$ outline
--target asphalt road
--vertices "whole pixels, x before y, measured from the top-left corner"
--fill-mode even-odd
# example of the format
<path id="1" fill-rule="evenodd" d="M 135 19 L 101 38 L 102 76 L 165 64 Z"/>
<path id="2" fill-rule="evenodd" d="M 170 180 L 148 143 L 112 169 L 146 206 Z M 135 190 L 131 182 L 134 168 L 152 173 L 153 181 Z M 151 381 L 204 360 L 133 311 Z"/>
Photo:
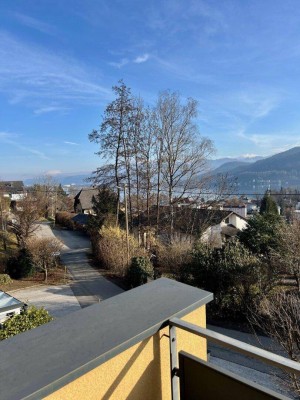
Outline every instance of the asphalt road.
<path id="1" fill-rule="evenodd" d="M 54 317 L 63 317 L 68 314 L 74 311 L 81 309 L 81 307 L 77 299 L 74 295 L 72 290 L 69 285 L 64 285 L 56 286 L 52 285 L 46 286 L 36 286 L 30 288 L 15 290 L 8 293 L 20 300 L 29 305 L 33 305 L 39 307 L 43 307 Z"/>
<path id="2" fill-rule="evenodd" d="M 123 290 L 105 278 L 94 268 L 89 264 L 89 255 L 91 251 L 90 239 L 84 234 L 80 232 L 60 229 L 51 229 L 49 224 L 40 224 L 39 228 L 36 232 L 36 236 L 50 237 L 54 237 L 61 241 L 63 245 L 63 248 L 61 252 L 61 260 L 64 265 L 66 265 L 74 280 L 70 285 L 81 307 L 85 307 L 122 293 Z"/>

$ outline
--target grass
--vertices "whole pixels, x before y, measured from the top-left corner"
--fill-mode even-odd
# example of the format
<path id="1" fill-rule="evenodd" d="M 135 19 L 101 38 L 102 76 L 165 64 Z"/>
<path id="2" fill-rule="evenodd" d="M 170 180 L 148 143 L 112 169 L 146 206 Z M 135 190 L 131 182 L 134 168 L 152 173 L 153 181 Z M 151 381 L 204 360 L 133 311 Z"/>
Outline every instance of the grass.
<path id="1" fill-rule="evenodd" d="M 68 272 L 65 272 L 65 268 L 60 266 L 48 272 L 48 279 L 46 283 L 44 280 L 44 273 L 40 272 L 35 273 L 34 276 L 28 277 L 21 280 L 15 280 L 10 284 L 5 284 L 7 285 L 0 284 L 0 290 L 5 291 L 5 292 L 19 289 L 23 289 L 28 287 L 42 285 L 60 285 L 68 283 L 70 280 L 70 276 Z"/>
<path id="2" fill-rule="evenodd" d="M 4 291 L 8 291 L 25 288 L 33 286 L 44 285 L 58 285 L 67 283 L 70 279 L 70 275 L 66 272 L 64 267 L 59 265 L 48 273 L 48 281 L 44 283 L 44 274 L 41 272 L 36 272 L 33 276 L 21 279 L 22 280 L 15 280 L 10 284 L 0 284 L 0 290 Z M 16 254 L 18 249 L 16 240 L 15 235 L 7 231 L 7 249 L 5 253 L 1 236 L 0 238 L 0 273 L 4 273 L 5 271 L 6 260 L 10 257 Z"/>

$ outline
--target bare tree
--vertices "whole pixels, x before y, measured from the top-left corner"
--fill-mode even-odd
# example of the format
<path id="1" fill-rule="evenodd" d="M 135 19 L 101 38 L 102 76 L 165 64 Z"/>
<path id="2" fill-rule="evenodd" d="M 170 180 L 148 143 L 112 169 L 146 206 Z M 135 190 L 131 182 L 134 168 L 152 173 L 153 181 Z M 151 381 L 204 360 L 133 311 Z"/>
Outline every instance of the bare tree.
<path id="1" fill-rule="evenodd" d="M 300 298 L 298 292 L 284 293 L 286 292 L 280 292 L 269 298 L 265 297 L 260 301 L 255 310 L 251 310 L 251 314 L 250 321 L 253 327 L 260 329 L 268 336 L 274 339 L 282 348 L 288 357 L 294 361 L 300 362 Z M 286 374 L 286 382 L 291 385 L 294 390 L 300 395 L 300 383 L 298 378 L 293 374 Z"/>
<path id="2" fill-rule="evenodd" d="M 206 170 L 207 164 L 207 158 L 213 153 L 213 145 L 211 140 L 200 136 L 199 130 L 195 123 L 197 115 L 197 104 L 196 100 L 189 98 L 184 105 L 178 93 L 172 93 L 168 91 L 160 94 L 156 108 L 156 118 L 158 129 L 157 136 L 161 143 L 159 147 L 158 166 L 158 195 L 160 190 L 160 173 L 163 179 L 163 186 L 167 190 L 170 219 L 170 240 L 173 234 L 175 194 L 176 194 L 176 201 L 180 200 L 189 191 L 199 191 L 203 183 L 199 175 Z"/>
<path id="3" fill-rule="evenodd" d="M 282 272 L 292 275 L 296 282 L 297 286 L 298 292 L 300 292 L 300 250 L 299 246 L 300 240 L 300 220 L 296 220 L 291 224 L 281 224 L 279 230 L 279 235 L 278 246 L 271 254 L 271 260 L 281 267 Z"/>
<path id="4" fill-rule="evenodd" d="M 48 274 L 49 270 L 55 267 L 56 263 L 56 259 L 58 256 L 62 247 L 62 243 L 55 239 L 43 238 L 33 238 L 28 241 L 27 246 L 31 259 L 34 265 L 44 273 L 44 279 L 47 283 Z"/>
<path id="5" fill-rule="evenodd" d="M 7 249 L 7 231 L 6 233 L 7 225 L 7 213 L 9 209 L 10 201 L 10 199 L 4 196 L 4 192 L 2 188 L 0 186 L 0 230 L 3 244 L 3 248 L 5 252 Z"/>
<path id="6" fill-rule="evenodd" d="M 17 210 L 14 212 L 13 217 L 9 222 L 8 220 L 8 225 L 13 233 L 15 234 L 19 247 L 25 248 L 28 240 L 33 234 L 38 227 L 36 223 L 39 218 L 39 212 L 37 204 L 38 204 L 37 199 L 32 195 L 26 194 L 23 198 L 18 204 Z"/>
<path id="7" fill-rule="evenodd" d="M 93 130 L 89 136 L 89 140 L 100 145 L 100 150 L 96 153 L 107 160 L 113 160 L 113 161 L 96 170 L 95 177 L 97 181 L 101 176 L 101 183 L 114 186 L 118 191 L 118 210 L 120 202 L 120 184 L 124 183 L 124 179 L 127 178 L 128 190 L 131 191 L 131 173 L 129 157 L 128 140 L 130 120 L 131 114 L 133 107 L 130 89 L 120 80 L 118 86 L 114 86 L 113 90 L 117 98 L 109 104 L 106 108 L 102 122 L 99 130 Z"/>
<path id="8" fill-rule="evenodd" d="M 50 217 L 55 218 L 55 211 L 57 200 L 57 195 L 58 185 L 54 178 L 50 175 L 45 175 L 38 178 L 32 189 L 32 194 L 36 200 L 36 205 L 38 209 L 40 216 L 46 218 Z"/>

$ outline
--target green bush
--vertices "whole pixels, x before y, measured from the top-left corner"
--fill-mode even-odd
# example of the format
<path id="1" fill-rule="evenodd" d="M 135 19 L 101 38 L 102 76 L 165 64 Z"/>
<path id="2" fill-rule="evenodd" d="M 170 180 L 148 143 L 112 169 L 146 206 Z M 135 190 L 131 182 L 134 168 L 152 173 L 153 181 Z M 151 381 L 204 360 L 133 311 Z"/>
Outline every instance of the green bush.
<path id="1" fill-rule="evenodd" d="M 12 280 L 8 274 L 0 274 L 0 284 L 5 285 L 12 283 Z"/>
<path id="2" fill-rule="evenodd" d="M 148 278 L 153 278 L 154 273 L 153 266 L 150 261 L 148 257 L 133 257 L 132 260 L 131 265 L 128 271 L 127 277 L 128 281 L 131 286 L 132 287 L 136 287 L 141 285 L 147 283 Z"/>
<path id="3" fill-rule="evenodd" d="M 54 319 L 49 314 L 44 308 L 39 308 L 32 306 L 27 309 L 21 311 L 20 315 L 15 315 L 7 320 L 2 324 L 2 329 L 0 329 L 0 340 L 3 340 L 20 333 L 32 329 L 49 322 Z"/>
<path id="4" fill-rule="evenodd" d="M 214 293 L 214 301 L 209 305 L 210 313 L 218 318 L 244 319 L 253 304 L 256 297 L 264 293 L 269 282 L 266 266 L 261 261 L 239 242 L 232 243 L 228 242 L 220 249 L 213 249 L 205 244 L 199 244 L 193 252 L 193 258 L 191 263 L 183 268 L 180 275 L 179 280 Z"/>
<path id="5" fill-rule="evenodd" d="M 16 279 L 20 279 L 33 275 L 34 271 L 35 271 L 29 255 L 26 249 L 22 249 L 16 257 L 10 257 L 7 262 L 6 270 L 6 274 L 7 272 L 11 278 Z"/>

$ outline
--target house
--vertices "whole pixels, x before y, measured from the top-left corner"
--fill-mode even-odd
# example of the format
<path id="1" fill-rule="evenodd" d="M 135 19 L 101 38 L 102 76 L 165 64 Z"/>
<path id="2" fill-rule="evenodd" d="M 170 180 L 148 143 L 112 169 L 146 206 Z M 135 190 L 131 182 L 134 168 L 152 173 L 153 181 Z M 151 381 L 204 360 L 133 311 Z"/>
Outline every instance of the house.
<path id="1" fill-rule="evenodd" d="M 10 200 L 10 208 L 14 210 L 17 206 L 18 201 L 22 200 L 26 194 L 23 181 L 0 181 L 0 195 Z"/>
<path id="2" fill-rule="evenodd" d="M 224 241 L 229 240 L 236 236 L 237 232 L 246 228 L 247 224 L 247 220 L 243 217 L 235 212 L 226 210 L 183 207 L 178 207 L 173 209 L 173 241 L 181 242 L 186 241 L 192 242 L 200 237 L 203 241 L 211 243 L 216 247 L 220 247 Z M 171 219 L 169 207 L 165 206 L 160 206 L 159 231 L 159 238 L 164 241 L 168 239 L 170 231 Z M 156 208 L 152 208 L 149 220 L 145 212 L 141 215 L 139 220 L 144 231 L 151 226 L 156 227 Z"/>
<path id="3" fill-rule="evenodd" d="M 244 218 L 247 218 L 247 205 L 243 203 L 233 204 L 229 203 L 225 203 L 222 208 L 224 210 L 228 211 L 232 211 L 237 214 Z"/>
<path id="4" fill-rule="evenodd" d="M 0 342 L 1 363 L 0 368 L 1 400 L 30 399 L 67 400 L 72 399 L 131 400 L 228 399 L 287 399 L 287 397 L 265 388 L 250 380 L 251 376 L 246 379 L 241 373 L 230 372 L 226 366 L 220 367 L 210 361 L 207 354 L 207 342 L 211 341 L 221 346 L 257 359 L 295 374 L 300 375 L 299 363 L 231 338 L 206 328 L 206 305 L 214 299 L 212 293 L 170 279 L 162 278 L 69 314 L 63 318 L 58 318 L 49 323 Z"/>
<path id="5" fill-rule="evenodd" d="M 16 314 L 20 314 L 21 309 L 24 307 L 24 303 L 4 292 L 0 290 L 0 324 L 10 317 Z"/>
<path id="6" fill-rule="evenodd" d="M 93 209 L 93 203 L 92 201 L 93 197 L 97 195 L 97 191 L 93 188 L 89 189 L 82 188 L 74 198 L 74 209 L 75 213 L 90 214 L 94 214 Z"/>
<path id="7" fill-rule="evenodd" d="M 13 194 L 19 194 L 23 192 L 24 190 L 24 185 L 23 181 L 0 181 L 0 191 L 4 194 L 12 195 Z"/>
<path id="8" fill-rule="evenodd" d="M 241 230 L 245 229 L 247 225 L 247 220 L 240 215 L 232 211 L 207 209 L 195 209 L 191 210 L 185 209 L 186 212 L 176 216 L 174 223 L 174 229 L 179 238 L 191 241 L 193 237 L 200 237 L 202 241 L 210 243 L 216 247 L 221 247 L 223 242 L 231 239 Z"/>

